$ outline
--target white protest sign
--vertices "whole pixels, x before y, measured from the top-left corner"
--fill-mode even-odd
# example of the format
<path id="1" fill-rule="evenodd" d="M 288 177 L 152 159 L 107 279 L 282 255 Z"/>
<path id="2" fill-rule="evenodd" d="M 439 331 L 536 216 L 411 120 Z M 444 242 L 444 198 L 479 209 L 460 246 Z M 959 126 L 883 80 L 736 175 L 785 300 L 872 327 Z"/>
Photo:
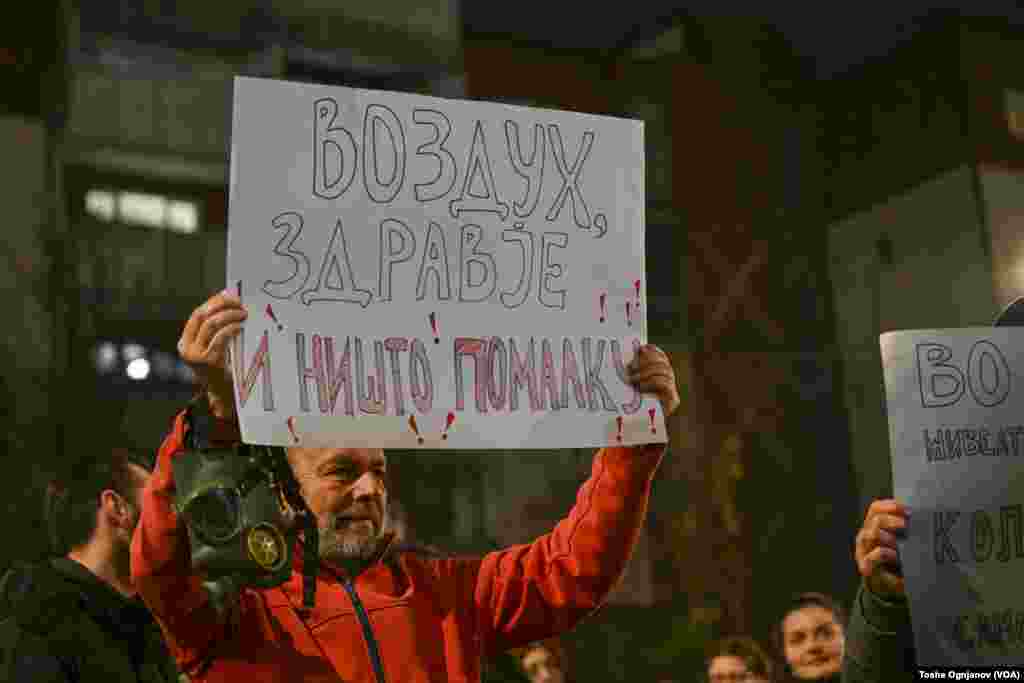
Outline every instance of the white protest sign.
<path id="1" fill-rule="evenodd" d="M 250 316 L 230 352 L 243 438 L 252 444 L 363 445 L 412 448 L 504 448 L 581 447 L 666 441 L 664 419 L 655 397 L 638 395 L 627 382 L 624 368 L 645 336 L 643 142 L 641 121 L 504 105 L 238 77 L 234 87 L 228 252 L 228 288 L 238 288 Z"/>
<path id="2" fill-rule="evenodd" d="M 913 621 L 918 663 L 923 666 L 987 665 L 1020 664 L 1024 659 L 1024 591 L 1020 590 L 1024 567 L 1024 349 L 1024 330 L 1009 328 L 972 328 L 951 330 L 900 331 L 880 336 L 890 425 L 895 496 L 912 510 L 907 535 L 899 548 Z"/>

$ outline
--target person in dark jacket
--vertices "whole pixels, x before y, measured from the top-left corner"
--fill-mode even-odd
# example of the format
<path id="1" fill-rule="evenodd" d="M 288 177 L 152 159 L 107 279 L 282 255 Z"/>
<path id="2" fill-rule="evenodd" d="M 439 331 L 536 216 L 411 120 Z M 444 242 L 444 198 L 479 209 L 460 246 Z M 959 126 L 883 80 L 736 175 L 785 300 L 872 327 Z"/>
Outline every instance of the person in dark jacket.
<path id="1" fill-rule="evenodd" d="M 872 502 L 867 511 L 863 525 L 856 537 L 854 557 L 862 580 L 851 612 L 848 643 L 843 662 L 843 683 L 900 683 L 914 680 L 917 665 L 912 623 L 896 540 L 905 533 L 910 511 L 903 502 L 892 499 L 880 499 Z M 994 326 L 1024 326 L 1024 296 L 1008 305 L 994 321 Z"/>
<path id="2" fill-rule="evenodd" d="M 781 682 L 814 681 L 821 683 L 839 683 L 844 649 L 847 619 L 844 609 L 829 596 L 819 593 L 801 593 L 790 600 L 772 631 L 772 644 L 781 663 Z"/>
<path id="3" fill-rule="evenodd" d="M 47 488 L 44 513 L 53 557 L 38 563 L 16 562 L 0 580 L 0 681 L 47 683 L 175 683 L 181 679 L 164 644 L 158 627 L 134 589 L 129 569 L 129 545 L 140 516 L 141 491 L 153 468 L 153 455 L 99 446 Z"/>
<path id="4" fill-rule="evenodd" d="M 843 682 L 850 683 L 873 681 L 898 683 L 915 680 L 916 660 L 910 616 L 896 543 L 898 537 L 905 532 L 908 516 L 908 509 L 895 499 L 875 500 L 869 507 L 862 527 L 856 536 L 855 557 L 862 582 L 853 606 L 849 629 L 849 641 L 843 664 Z"/>

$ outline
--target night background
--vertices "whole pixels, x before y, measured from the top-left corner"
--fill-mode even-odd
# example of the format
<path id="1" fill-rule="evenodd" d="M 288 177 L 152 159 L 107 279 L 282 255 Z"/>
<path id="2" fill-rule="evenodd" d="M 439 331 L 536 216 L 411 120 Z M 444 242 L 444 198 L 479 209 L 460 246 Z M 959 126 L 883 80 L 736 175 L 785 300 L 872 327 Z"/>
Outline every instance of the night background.
<path id="1" fill-rule="evenodd" d="M 0 395 L 6 420 L 0 499 L 9 519 L 0 565 L 46 554 L 40 503 L 46 482 L 100 428 L 118 429 L 129 448 L 154 449 L 195 388 L 174 347 L 190 310 L 224 286 L 232 77 L 246 75 L 505 102 L 645 120 L 648 340 L 671 352 L 683 395 L 668 454 L 657 476 L 647 527 L 626 577 L 607 606 L 566 637 L 577 681 L 693 680 L 708 638 L 745 632 L 764 642 L 785 597 L 797 591 L 822 591 L 849 605 L 859 584 L 851 547 L 869 501 L 892 493 L 878 335 L 890 329 L 982 326 L 1021 291 L 1017 236 L 1024 200 L 1011 181 L 1024 167 L 1024 11 L 1014 3 L 976 2 L 970 9 L 924 3 L 758 6 L 642 1 L 612 4 L 568 2 L 262 0 L 248 3 L 189 0 L 40 1 L 23 5 L 0 28 L 0 166 L 6 237 L 0 244 L 0 306 L 5 314 Z M 567 512 L 590 468 L 590 450 L 549 453 L 398 453 L 392 459 L 392 492 L 409 539 L 454 551 L 479 553 L 542 535 Z M 493 661 L 488 680 L 523 680 L 506 656 Z"/>

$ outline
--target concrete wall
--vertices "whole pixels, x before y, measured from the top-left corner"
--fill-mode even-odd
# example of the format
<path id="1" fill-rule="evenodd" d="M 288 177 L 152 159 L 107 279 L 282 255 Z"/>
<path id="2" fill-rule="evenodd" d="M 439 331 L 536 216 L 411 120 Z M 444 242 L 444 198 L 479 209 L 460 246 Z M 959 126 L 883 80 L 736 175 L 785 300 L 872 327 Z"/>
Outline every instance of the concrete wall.
<path id="1" fill-rule="evenodd" d="M 991 239 L 991 248 L 996 304 L 1001 309 L 1024 294 L 1024 172 L 984 164 L 979 170 L 981 195 L 984 202 L 987 228 Z"/>
<path id="2" fill-rule="evenodd" d="M 843 359 L 844 392 L 849 421 L 857 483 L 862 509 L 874 498 L 892 495 L 887 416 L 878 337 L 883 332 L 900 329 L 948 328 L 990 324 L 996 312 L 988 238 L 982 224 L 973 168 L 966 166 L 933 179 L 909 191 L 829 227 L 829 258 L 838 341 Z"/>
<path id="3" fill-rule="evenodd" d="M 3 332 L 0 336 L 3 352 L 0 362 L 0 399 L 4 421 L 4 475 L 0 480 L 0 505 L 9 520 L 20 520 L 10 531 L 13 535 L 0 548 L 0 567 L 15 557 L 31 556 L 46 551 L 40 526 L 41 492 L 57 443 L 49 392 L 53 352 L 52 277 L 50 251 L 46 245 L 51 234 L 50 213 L 53 203 L 47 191 L 47 133 L 40 121 L 0 117 L 0 149 L 4 150 L 0 163 L 0 175 L 3 179 L 4 236 L 0 243 L 0 308 L 4 319 Z"/>

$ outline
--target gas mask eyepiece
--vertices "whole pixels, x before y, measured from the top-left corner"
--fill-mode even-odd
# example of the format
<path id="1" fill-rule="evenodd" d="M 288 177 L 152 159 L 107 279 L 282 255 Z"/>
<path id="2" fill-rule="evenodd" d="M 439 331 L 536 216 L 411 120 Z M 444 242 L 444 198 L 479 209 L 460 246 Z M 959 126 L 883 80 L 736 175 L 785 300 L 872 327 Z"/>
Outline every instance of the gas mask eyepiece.
<path id="1" fill-rule="evenodd" d="M 221 545 L 228 542 L 241 531 L 242 517 L 241 497 L 237 488 L 230 488 L 223 486 L 212 486 L 196 493 L 181 509 L 181 514 L 189 526 L 202 541 L 211 545 Z"/>
<path id="2" fill-rule="evenodd" d="M 189 450 L 175 457 L 174 472 L 176 487 L 175 508 L 188 528 L 193 570 L 205 577 L 211 596 L 227 597 L 242 587 L 272 588 L 283 583 L 291 576 L 292 556 L 299 525 L 287 523 L 286 515 L 289 511 L 305 522 L 307 546 L 311 537 L 316 548 L 316 526 L 302 499 L 283 450 L 275 447 L 250 446 L 242 444 L 230 449 L 203 449 Z M 306 608 L 312 608 L 313 598 L 311 587 L 318 568 L 315 560 L 310 564 L 308 556 L 304 561 L 304 571 L 307 575 L 304 603 Z"/>

